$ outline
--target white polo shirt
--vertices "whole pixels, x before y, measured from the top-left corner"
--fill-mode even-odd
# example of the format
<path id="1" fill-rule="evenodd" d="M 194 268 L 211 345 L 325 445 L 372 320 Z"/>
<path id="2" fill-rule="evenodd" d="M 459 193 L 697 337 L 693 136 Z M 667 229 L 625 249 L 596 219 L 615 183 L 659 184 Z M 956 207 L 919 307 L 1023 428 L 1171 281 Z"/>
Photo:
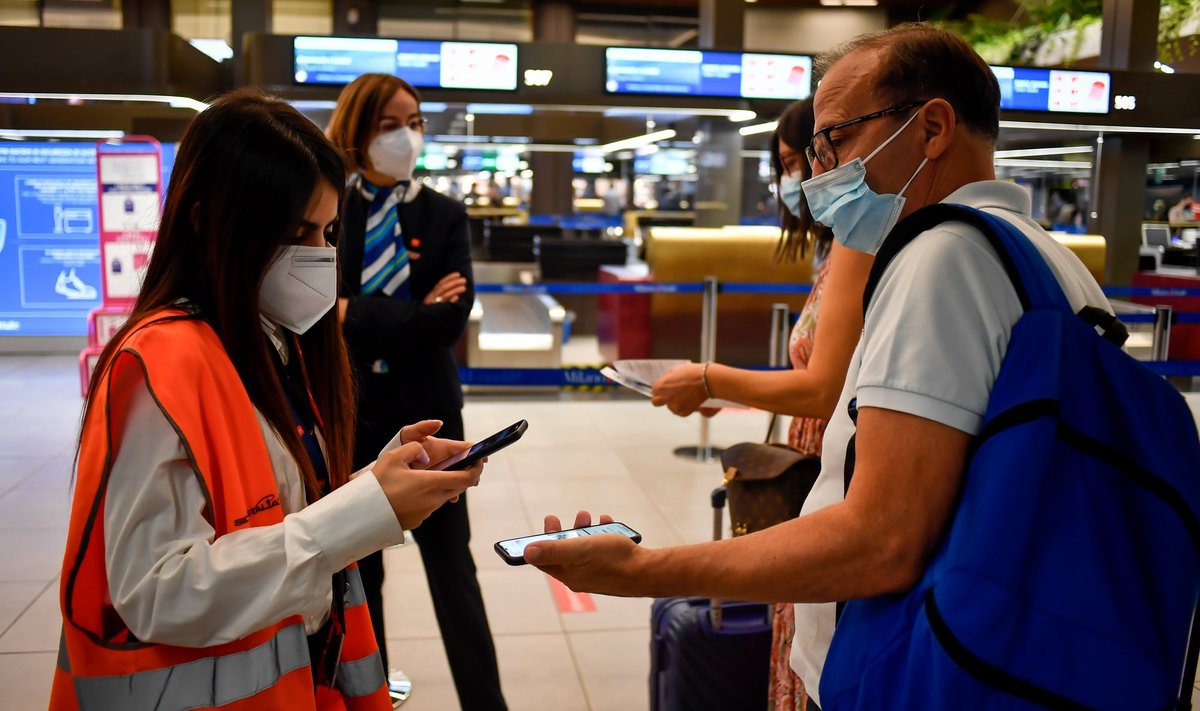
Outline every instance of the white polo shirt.
<path id="1" fill-rule="evenodd" d="M 1014 326 L 1022 314 L 1021 304 L 997 255 L 981 232 L 962 223 L 945 223 L 919 236 L 894 259 L 879 283 L 866 317 L 862 336 L 850 363 L 843 392 L 825 431 L 821 473 L 803 507 L 802 516 L 844 499 L 844 465 L 848 442 L 855 429 L 848 415 L 848 402 L 857 397 L 859 407 L 877 407 L 916 415 L 973 435 L 978 432 Z M 1074 310 L 1090 304 L 1112 311 L 1099 286 L 1076 256 L 1049 236 L 1030 218 L 1031 197 L 1019 186 L 1000 181 L 984 181 L 965 185 L 943 201 L 972 206 L 1011 222 L 1030 238 L 1054 273 Z M 796 604 L 796 629 L 790 663 L 818 704 L 820 675 L 835 628 L 836 603 Z"/>

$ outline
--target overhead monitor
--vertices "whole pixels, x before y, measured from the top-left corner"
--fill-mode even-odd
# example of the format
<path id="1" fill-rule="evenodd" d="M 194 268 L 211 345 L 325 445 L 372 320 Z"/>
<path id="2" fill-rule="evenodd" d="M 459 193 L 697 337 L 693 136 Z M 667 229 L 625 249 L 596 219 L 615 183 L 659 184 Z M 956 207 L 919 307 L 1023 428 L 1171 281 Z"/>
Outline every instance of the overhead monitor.
<path id="1" fill-rule="evenodd" d="M 635 157 L 633 169 L 635 174 L 643 175 L 684 176 L 691 172 L 693 152 L 682 150 L 669 150 L 663 149 L 646 156 Z"/>
<path id="2" fill-rule="evenodd" d="M 1109 113 L 1112 84 L 1112 75 L 1107 72 L 1079 71 L 1021 67 L 991 66 L 992 70 L 998 80 L 1001 96 L 1000 108 L 1006 110 L 1103 114 Z"/>
<path id="3" fill-rule="evenodd" d="M 575 151 L 572 162 L 574 172 L 585 174 L 602 174 L 608 172 L 612 167 L 604 153 L 584 151 Z"/>
<path id="4" fill-rule="evenodd" d="M 1171 247 L 1171 242 L 1170 230 L 1167 225 L 1142 223 L 1142 234 L 1143 244 L 1147 246 L 1152 246 Z"/>
<path id="5" fill-rule="evenodd" d="M 0 142 L 0 336 L 86 336 L 88 311 L 101 305 L 101 275 L 95 143 L 86 142 Z M 176 146 L 166 142 L 162 146 L 163 186 L 168 184 Z"/>
<path id="6" fill-rule="evenodd" d="M 812 57 L 801 55 L 749 53 L 689 50 L 610 47 L 606 50 L 606 89 L 609 93 L 796 100 L 808 97 L 811 92 Z"/>
<path id="7" fill-rule="evenodd" d="M 517 44 L 497 43 L 299 36 L 294 39 L 294 75 L 296 83 L 316 85 L 344 85 L 366 73 L 381 73 L 395 75 L 420 88 L 491 90 L 514 91 L 517 87 Z"/>

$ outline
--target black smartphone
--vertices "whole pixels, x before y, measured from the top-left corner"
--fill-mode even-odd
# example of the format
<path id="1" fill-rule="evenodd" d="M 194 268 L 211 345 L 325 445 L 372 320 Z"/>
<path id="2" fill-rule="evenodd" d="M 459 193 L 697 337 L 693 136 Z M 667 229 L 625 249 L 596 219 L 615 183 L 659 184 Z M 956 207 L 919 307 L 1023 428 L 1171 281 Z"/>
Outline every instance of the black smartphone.
<path id="1" fill-rule="evenodd" d="M 516 566 L 525 564 L 524 551 L 529 544 L 539 541 L 554 540 L 562 540 L 592 535 L 611 534 L 625 535 L 636 543 L 640 543 L 642 539 L 641 535 L 623 523 L 613 522 L 580 528 L 564 530 L 556 533 L 546 533 L 499 541 L 495 545 L 495 550 L 506 563 Z"/>
<path id="2" fill-rule="evenodd" d="M 428 467 L 431 470 L 445 471 L 462 470 L 470 467 L 480 460 L 505 448 L 519 440 L 526 431 L 528 426 L 526 420 L 522 420 L 475 444 L 470 448 Z"/>

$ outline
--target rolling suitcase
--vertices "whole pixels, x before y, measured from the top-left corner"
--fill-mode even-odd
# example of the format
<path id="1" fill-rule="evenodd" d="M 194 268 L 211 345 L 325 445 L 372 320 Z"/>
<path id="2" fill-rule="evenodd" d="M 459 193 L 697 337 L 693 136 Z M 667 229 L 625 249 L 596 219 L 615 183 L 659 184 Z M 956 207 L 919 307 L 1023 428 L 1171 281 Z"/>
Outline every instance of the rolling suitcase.
<path id="1" fill-rule="evenodd" d="M 653 603 L 651 614 L 652 635 L 651 646 L 650 711 L 717 711 L 765 709 L 767 705 L 772 628 L 772 608 L 767 603 L 723 602 L 701 597 L 660 598 Z M 726 490 L 722 486 L 713 492 L 714 540 L 721 539 Z"/>

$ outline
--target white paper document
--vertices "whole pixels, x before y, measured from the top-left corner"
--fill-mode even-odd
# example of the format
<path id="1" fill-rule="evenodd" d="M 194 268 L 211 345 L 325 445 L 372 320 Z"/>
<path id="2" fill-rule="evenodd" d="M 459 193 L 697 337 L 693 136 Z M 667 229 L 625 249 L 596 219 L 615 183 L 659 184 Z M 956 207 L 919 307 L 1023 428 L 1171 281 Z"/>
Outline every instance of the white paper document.
<path id="1" fill-rule="evenodd" d="M 667 372 L 680 365 L 692 363 L 688 360 L 676 359 L 639 359 L 635 360 L 616 360 L 612 367 L 601 368 L 601 374 L 619 384 L 647 397 L 651 397 L 654 383 Z M 702 408 L 742 408 L 746 406 L 731 401 L 712 398 L 702 403 Z"/>

